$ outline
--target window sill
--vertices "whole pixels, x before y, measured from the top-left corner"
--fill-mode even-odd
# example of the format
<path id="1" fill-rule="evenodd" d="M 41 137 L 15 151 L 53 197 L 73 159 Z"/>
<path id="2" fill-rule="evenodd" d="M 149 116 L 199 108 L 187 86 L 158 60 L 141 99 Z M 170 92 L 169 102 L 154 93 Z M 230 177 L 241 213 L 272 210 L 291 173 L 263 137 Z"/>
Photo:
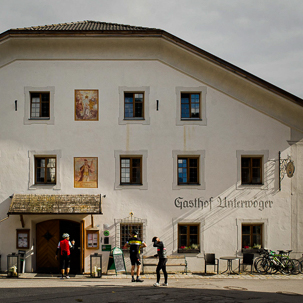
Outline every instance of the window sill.
<path id="1" fill-rule="evenodd" d="M 27 120 L 50 120 L 50 117 L 36 117 L 34 118 L 30 118 Z"/>
<path id="2" fill-rule="evenodd" d="M 142 120 L 146 120 L 142 117 L 132 117 L 130 118 L 124 118 L 125 121 L 130 121 L 135 120 L 133 121 Z"/>
<path id="3" fill-rule="evenodd" d="M 242 251 L 242 253 L 258 253 L 259 248 L 258 250 L 258 248 L 254 249 L 247 249 L 243 248 Z"/>
<path id="4" fill-rule="evenodd" d="M 176 252 L 183 254 L 188 254 L 186 253 L 193 254 L 198 254 L 200 253 L 200 249 L 178 249 L 178 251 Z"/>

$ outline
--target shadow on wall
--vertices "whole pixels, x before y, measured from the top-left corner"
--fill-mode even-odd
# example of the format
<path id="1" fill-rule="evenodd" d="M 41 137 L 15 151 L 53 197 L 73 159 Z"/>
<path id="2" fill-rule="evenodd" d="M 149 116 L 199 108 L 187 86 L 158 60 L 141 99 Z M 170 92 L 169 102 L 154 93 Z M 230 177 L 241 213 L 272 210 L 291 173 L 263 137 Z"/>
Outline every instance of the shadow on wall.
<path id="1" fill-rule="evenodd" d="M 272 209 L 274 206 L 274 202 L 270 199 L 279 192 L 279 159 L 271 159 L 265 165 L 266 169 L 265 173 L 267 182 L 267 186 L 265 190 L 246 187 L 245 188 L 237 189 L 236 183 L 229 188 L 213 197 L 206 199 L 202 198 L 198 198 L 191 200 L 186 200 L 180 197 L 175 199 L 175 207 L 179 208 L 182 213 L 179 217 L 175 218 L 163 229 L 165 232 L 158 236 L 165 244 L 168 250 L 168 254 L 172 254 L 177 253 L 178 249 L 177 245 L 178 241 L 178 223 L 198 223 L 202 225 L 200 231 L 203 232 L 217 225 L 220 225 L 220 222 L 229 217 L 238 210 L 244 209 L 259 210 L 262 219 L 262 212 L 267 209 Z M 149 246 L 145 254 L 148 255 L 153 255 L 155 249 Z M 235 247 L 234 251 L 228 253 L 235 253 L 239 247 Z M 251 217 L 248 213 L 247 218 Z"/>

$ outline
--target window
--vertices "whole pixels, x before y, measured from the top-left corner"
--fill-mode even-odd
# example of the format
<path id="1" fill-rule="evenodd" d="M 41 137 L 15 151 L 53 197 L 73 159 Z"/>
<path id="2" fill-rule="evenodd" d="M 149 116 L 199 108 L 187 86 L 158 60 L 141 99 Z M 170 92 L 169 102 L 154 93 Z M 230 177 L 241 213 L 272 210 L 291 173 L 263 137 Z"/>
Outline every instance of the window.
<path id="1" fill-rule="evenodd" d="M 127 119 L 144 119 L 144 93 L 125 93 L 124 96 L 124 118 Z"/>
<path id="2" fill-rule="evenodd" d="M 54 125 L 55 120 L 54 117 L 54 100 L 55 88 L 51 86 L 47 87 L 24 87 L 25 98 L 24 105 L 25 105 L 24 112 L 24 125 L 39 124 L 43 124 Z"/>
<path id="3" fill-rule="evenodd" d="M 122 86 L 124 87 L 119 87 L 119 116 L 118 121 L 120 125 L 131 124 L 139 124 L 148 125 L 150 124 L 149 109 L 149 101 L 150 87 L 145 86 L 139 87 L 126 87 Z"/>
<path id="4" fill-rule="evenodd" d="M 261 224 L 242 224 L 242 249 L 258 249 L 262 247 L 262 229 L 263 225 Z"/>
<path id="5" fill-rule="evenodd" d="M 31 113 L 30 115 L 32 119 L 37 118 L 49 118 L 50 108 L 50 93 L 48 92 L 42 93 L 38 93 L 34 92 L 36 93 L 30 93 L 31 95 Z"/>
<path id="6" fill-rule="evenodd" d="M 262 157 L 243 157 L 242 155 L 241 164 L 241 176 L 242 184 L 262 184 Z"/>
<path id="7" fill-rule="evenodd" d="M 143 239 L 143 223 L 135 223 L 137 224 L 131 223 L 121 223 L 120 226 L 120 247 L 124 249 L 126 249 L 125 246 L 126 243 L 132 235 L 132 234 L 134 231 L 138 231 L 138 239 L 139 237 L 142 241 Z"/>
<path id="8" fill-rule="evenodd" d="M 241 190 L 249 188 L 268 189 L 268 184 L 269 176 L 275 174 L 275 165 L 269 161 L 269 150 L 253 150 L 249 151 L 243 150 L 236 150 L 237 164 L 237 181 L 236 185 L 238 190 Z"/>
<path id="9" fill-rule="evenodd" d="M 199 158 L 197 157 L 179 157 L 178 160 L 178 183 L 179 185 L 186 184 L 199 184 Z"/>
<path id="10" fill-rule="evenodd" d="M 181 93 L 181 119 L 199 119 L 200 117 L 200 94 L 198 93 Z"/>
<path id="11" fill-rule="evenodd" d="M 56 157 L 35 157 L 35 183 L 38 184 L 56 184 Z"/>
<path id="12" fill-rule="evenodd" d="M 121 157 L 121 174 L 120 172 L 121 179 L 120 183 L 123 184 L 142 184 L 142 158 L 140 157 L 129 157 L 127 158 Z"/>
<path id="13" fill-rule="evenodd" d="M 179 190 L 183 188 L 190 189 L 197 189 L 202 190 L 206 188 L 205 181 L 205 150 L 189 151 L 191 152 L 185 151 L 180 151 L 176 150 L 172 152 L 173 160 L 173 189 L 177 189 Z"/>
<path id="14" fill-rule="evenodd" d="M 199 237 L 199 224 L 179 224 L 178 227 L 178 252 L 200 252 Z"/>
<path id="15" fill-rule="evenodd" d="M 147 150 L 130 151 L 126 151 L 114 150 L 115 162 L 115 189 L 137 189 L 144 190 L 148 189 L 147 174 L 147 158 L 148 154 Z"/>
<path id="16" fill-rule="evenodd" d="M 177 100 L 176 109 L 177 109 L 176 124 L 177 126 L 190 125 L 207 126 L 206 109 L 206 101 L 207 87 L 203 86 L 199 87 L 176 87 L 176 96 L 177 94 L 176 102 Z"/>

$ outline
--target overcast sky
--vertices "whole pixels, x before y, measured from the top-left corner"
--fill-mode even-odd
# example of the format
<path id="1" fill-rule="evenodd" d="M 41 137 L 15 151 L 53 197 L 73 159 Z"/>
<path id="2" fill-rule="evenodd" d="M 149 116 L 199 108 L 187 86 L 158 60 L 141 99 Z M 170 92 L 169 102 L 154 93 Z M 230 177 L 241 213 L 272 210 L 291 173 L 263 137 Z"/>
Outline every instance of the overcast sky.
<path id="1" fill-rule="evenodd" d="M 90 20 L 156 28 L 160 28 L 253 74 L 303 99 L 303 0 L 0 0 L 0 33 L 13 28 L 24 27 Z"/>

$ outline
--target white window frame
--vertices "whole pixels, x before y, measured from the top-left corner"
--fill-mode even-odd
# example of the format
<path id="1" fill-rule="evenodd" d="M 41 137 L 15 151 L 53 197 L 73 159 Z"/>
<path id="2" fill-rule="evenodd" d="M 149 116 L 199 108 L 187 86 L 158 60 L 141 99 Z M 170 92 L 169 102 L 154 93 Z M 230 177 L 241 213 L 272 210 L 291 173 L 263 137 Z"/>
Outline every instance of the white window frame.
<path id="1" fill-rule="evenodd" d="M 185 151 L 175 150 L 172 152 L 173 164 L 173 180 L 172 189 L 176 190 L 187 189 L 185 190 L 191 189 L 204 190 L 206 189 L 205 176 L 205 150 L 191 151 Z M 190 157 L 192 156 L 199 157 L 199 183 L 201 183 L 196 185 L 194 184 L 182 185 L 178 185 L 178 157 L 186 157 L 186 156 Z"/>
<path id="2" fill-rule="evenodd" d="M 26 125 L 37 124 L 41 124 L 54 125 L 55 121 L 54 114 L 54 100 L 55 88 L 54 86 L 40 87 L 32 87 L 28 86 L 24 88 L 25 99 L 24 106 L 25 104 L 24 113 L 24 124 Z M 49 107 L 50 105 L 49 113 L 50 117 L 46 117 L 32 118 L 31 115 L 31 93 L 37 93 L 39 92 L 49 92 L 50 94 Z"/>
<path id="3" fill-rule="evenodd" d="M 268 170 L 269 150 L 254 150 L 248 151 L 242 150 L 238 150 L 236 151 L 237 163 L 237 178 L 236 187 L 238 190 L 249 189 L 247 188 L 254 189 L 259 189 L 264 190 L 268 189 Z M 262 178 L 263 184 L 242 184 L 241 171 L 242 165 L 241 160 L 243 156 L 251 157 L 255 157 L 258 156 L 262 157 Z"/>
<path id="4" fill-rule="evenodd" d="M 207 87 L 205 86 L 200 86 L 198 87 L 176 87 L 176 111 L 177 109 L 176 116 L 176 124 L 177 126 L 190 125 L 207 126 L 206 103 Z M 200 95 L 200 119 L 191 118 L 187 119 L 181 119 L 181 93 L 199 93 Z"/>
<path id="5" fill-rule="evenodd" d="M 119 87 L 119 115 L 118 122 L 120 125 L 133 124 L 137 124 L 148 125 L 150 124 L 149 103 L 150 87 L 146 86 L 138 87 L 130 87 L 123 86 Z M 124 114 L 124 94 L 127 93 L 135 93 L 138 92 L 142 92 L 144 95 L 144 118 L 136 119 L 137 118 L 130 119 L 132 118 L 125 119 Z"/>
<path id="6" fill-rule="evenodd" d="M 135 189 L 146 190 L 148 189 L 147 174 L 147 160 L 148 154 L 147 150 L 129 151 L 116 150 L 115 152 L 114 150 L 115 164 L 115 189 Z M 120 182 L 120 158 L 125 156 L 128 157 L 133 157 L 131 156 L 138 157 L 138 156 L 142 157 L 142 185 L 131 184 L 129 185 L 121 185 Z"/>
<path id="7" fill-rule="evenodd" d="M 32 150 L 28 152 L 30 170 L 29 173 L 29 180 L 28 187 L 30 190 L 43 189 L 47 189 L 60 190 L 61 188 L 60 168 L 61 162 L 61 150 L 54 150 L 50 151 L 42 150 Z M 35 157 L 45 157 L 49 157 L 51 156 L 56 157 L 56 184 L 36 184 L 35 181 Z"/>

